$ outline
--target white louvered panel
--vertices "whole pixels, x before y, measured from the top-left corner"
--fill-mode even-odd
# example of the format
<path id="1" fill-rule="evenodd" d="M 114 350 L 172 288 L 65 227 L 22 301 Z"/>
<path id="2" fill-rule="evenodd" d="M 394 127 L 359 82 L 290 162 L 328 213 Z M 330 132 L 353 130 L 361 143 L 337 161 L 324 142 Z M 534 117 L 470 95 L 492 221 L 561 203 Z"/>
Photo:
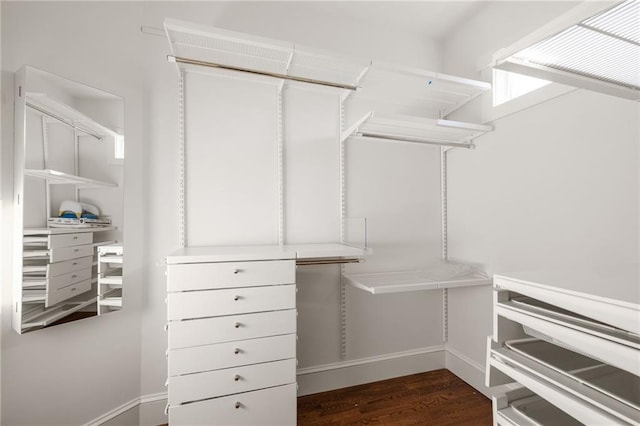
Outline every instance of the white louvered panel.
<path id="1" fill-rule="evenodd" d="M 629 0 L 598 16 L 583 21 L 583 24 L 588 26 L 640 44 L 640 2 L 636 0 Z"/>
<path id="2" fill-rule="evenodd" d="M 518 53 L 516 57 L 529 62 L 596 78 L 607 81 L 616 82 L 634 86 L 640 86 L 640 47 L 613 37 L 578 26 L 574 26 L 554 37 L 539 43 Z"/>

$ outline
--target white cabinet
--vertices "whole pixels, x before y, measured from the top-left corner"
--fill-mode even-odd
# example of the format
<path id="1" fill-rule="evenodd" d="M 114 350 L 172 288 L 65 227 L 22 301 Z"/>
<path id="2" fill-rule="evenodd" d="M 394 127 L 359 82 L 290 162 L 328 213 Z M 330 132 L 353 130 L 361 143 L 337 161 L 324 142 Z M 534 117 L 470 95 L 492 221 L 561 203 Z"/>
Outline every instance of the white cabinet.
<path id="1" fill-rule="evenodd" d="M 560 424 L 640 424 L 640 337 L 637 330 L 640 325 L 640 279 L 638 264 L 595 269 L 591 271 L 545 271 L 494 276 L 494 321 L 493 336 L 488 340 L 487 357 L 487 386 L 517 382 L 523 388 L 495 394 L 493 398 L 494 423 L 507 425 Z"/>
<path id="2" fill-rule="evenodd" d="M 258 246 L 253 254 L 246 254 L 246 247 L 239 251 L 229 247 L 216 254 L 190 256 L 183 251 L 167 258 L 168 292 L 167 304 L 168 320 L 168 355 L 169 421 L 170 425 L 207 424 L 246 425 L 296 425 L 296 320 L 295 255 L 277 251 L 264 254 Z"/>

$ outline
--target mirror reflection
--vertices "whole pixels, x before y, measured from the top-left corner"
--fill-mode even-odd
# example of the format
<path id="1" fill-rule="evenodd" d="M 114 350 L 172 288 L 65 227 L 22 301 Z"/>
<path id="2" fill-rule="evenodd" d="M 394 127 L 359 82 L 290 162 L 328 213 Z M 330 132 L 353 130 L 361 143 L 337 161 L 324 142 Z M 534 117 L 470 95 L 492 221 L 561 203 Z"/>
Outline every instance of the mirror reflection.
<path id="1" fill-rule="evenodd" d="M 16 130 L 14 184 L 15 201 L 14 270 L 14 298 L 13 327 L 19 334 L 122 309 L 123 281 L 123 223 L 124 102 L 121 97 L 30 67 L 25 67 L 16 74 L 15 108 Z"/>

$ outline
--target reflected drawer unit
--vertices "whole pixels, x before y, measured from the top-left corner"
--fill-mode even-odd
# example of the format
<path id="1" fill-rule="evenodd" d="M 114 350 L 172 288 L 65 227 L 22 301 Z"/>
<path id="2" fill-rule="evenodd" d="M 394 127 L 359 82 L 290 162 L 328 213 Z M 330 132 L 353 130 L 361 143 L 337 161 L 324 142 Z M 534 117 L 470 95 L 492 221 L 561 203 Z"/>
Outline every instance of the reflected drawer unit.
<path id="1" fill-rule="evenodd" d="M 501 425 L 589 424 L 624 425 L 640 425 L 640 277 L 638 264 L 621 266 L 595 268 L 589 271 L 543 271 L 498 275 L 494 276 L 494 320 L 493 335 L 488 339 L 486 379 L 488 387 L 515 382 L 521 387 L 493 396 L 494 424 Z"/>
<path id="2" fill-rule="evenodd" d="M 188 247 L 167 258 L 168 380 L 168 412 L 170 425 L 216 424 L 233 425 L 296 425 L 296 312 L 295 258 L 269 246 L 258 246 L 252 250 L 247 247 L 213 247 L 208 257 L 199 247 L 198 257 L 190 257 Z"/>

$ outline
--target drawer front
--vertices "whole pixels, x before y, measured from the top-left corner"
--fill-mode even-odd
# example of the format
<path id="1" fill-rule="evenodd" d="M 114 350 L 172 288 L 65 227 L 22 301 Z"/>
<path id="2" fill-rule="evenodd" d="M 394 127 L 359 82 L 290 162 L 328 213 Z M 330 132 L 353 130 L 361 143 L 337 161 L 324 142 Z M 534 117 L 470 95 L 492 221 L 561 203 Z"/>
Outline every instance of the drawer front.
<path id="1" fill-rule="evenodd" d="M 169 349 L 176 349 L 218 343 L 285 334 L 296 333 L 296 312 L 294 308 L 288 310 L 211 318 L 207 318 L 195 320 L 170 322 L 168 330 Z"/>
<path id="2" fill-rule="evenodd" d="M 93 232 L 87 232 L 85 233 L 59 234 L 49 236 L 49 249 L 57 248 L 74 246 L 91 244 L 93 241 Z"/>
<path id="3" fill-rule="evenodd" d="M 168 265 L 168 292 L 192 290 L 201 290 L 221 288 L 242 287 L 279 284 L 290 284 L 295 283 L 295 261 L 291 260 L 275 261 L 235 262 L 172 265 Z"/>
<path id="4" fill-rule="evenodd" d="M 94 249 L 92 245 L 82 245 L 80 246 L 76 246 L 56 248 L 51 249 L 50 262 L 59 262 L 88 256 L 92 256 Z"/>
<path id="5" fill-rule="evenodd" d="M 169 354 L 168 363 L 169 376 L 174 376 L 259 363 L 295 358 L 296 354 L 296 338 L 294 334 L 276 336 L 202 346 L 171 350 Z"/>
<path id="6" fill-rule="evenodd" d="M 638 349 L 600 337 L 576 330 L 570 327 L 565 326 L 510 309 L 499 304 L 494 308 L 497 315 L 523 325 L 526 333 L 535 337 L 540 337 L 550 342 L 601 361 L 629 372 L 640 377 L 640 360 L 638 356 Z"/>
<path id="7" fill-rule="evenodd" d="M 48 291 L 46 296 L 45 307 L 49 307 L 63 301 L 76 296 L 87 291 L 91 290 L 91 278 L 78 282 L 56 290 Z"/>
<path id="8" fill-rule="evenodd" d="M 208 372 L 169 377 L 169 402 L 170 406 L 222 396 L 293 383 L 296 381 L 296 359 L 290 359 L 273 362 L 225 369 Z"/>
<path id="9" fill-rule="evenodd" d="M 568 377 L 564 374 L 546 366 L 535 362 L 508 349 L 499 347 L 496 343 L 492 343 L 488 360 L 489 368 L 509 377 L 534 393 L 558 407 L 584 424 L 598 424 L 607 425 L 631 423 L 629 424 L 637 424 L 639 412 L 630 406 L 594 389 Z"/>
<path id="10" fill-rule="evenodd" d="M 296 426 L 296 384 L 291 384 L 267 389 L 250 392 L 239 395 L 227 396 L 181 406 L 170 406 L 169 411 L 169 423 L 173 426 L 214 425 L 237 426 L 257 425 L 266 426 Z"/>
<path id="11" fill-rule="evenodd" d="M 282 285 L 214 290 L 173 293 L 168 294 L 168 320 L 179 320 L 224 315 L 228 315 L 295 308 L 295 284 Z"/>
<path id="12" fill-rule="evenodd" d="M 48 277 L 54 277 L 58 276 L 83 269 L 91 267 L 93 262 L 93 256 L 88 256 L 82 258 L 74 259 L 62 262 L 53 263 L 48 265 L 47 273 Z"/>
<path id="13" fill-rule="evenodd" d="M 91 278 L 92 272 L 92 268 L 90 267 L 88 268 L 71 272 L 61 275 L 52 278 L 48 280 L 48 285 L 47 292 L 55 292 L 78 282 L 86 280 Z"/>

